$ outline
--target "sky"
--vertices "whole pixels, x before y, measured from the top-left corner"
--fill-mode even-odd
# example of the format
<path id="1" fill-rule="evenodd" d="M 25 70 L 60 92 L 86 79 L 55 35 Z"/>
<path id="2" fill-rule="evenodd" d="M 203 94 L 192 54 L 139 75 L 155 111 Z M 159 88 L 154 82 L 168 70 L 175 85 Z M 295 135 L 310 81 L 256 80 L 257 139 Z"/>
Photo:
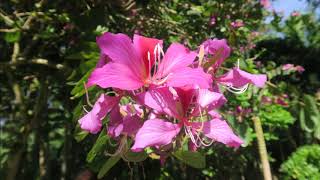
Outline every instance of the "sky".
<path id="1" fill-rule="evenodd" d="M 272 7 L 269 9 L 274 9 L 278 12 L 283 12 L 285 18 L 290 16 L 293 11 L 298 11 L 303 14 L 303 12 L 307 12 L 308 8 L 308 6 L 306 0 L 276 0 L 272 1 L 270 0 L 271 4 L 272 2 Z M 320 8 L 318 8 L 316 12 L 317 12 L 318 15 L 320 15 Z"/>

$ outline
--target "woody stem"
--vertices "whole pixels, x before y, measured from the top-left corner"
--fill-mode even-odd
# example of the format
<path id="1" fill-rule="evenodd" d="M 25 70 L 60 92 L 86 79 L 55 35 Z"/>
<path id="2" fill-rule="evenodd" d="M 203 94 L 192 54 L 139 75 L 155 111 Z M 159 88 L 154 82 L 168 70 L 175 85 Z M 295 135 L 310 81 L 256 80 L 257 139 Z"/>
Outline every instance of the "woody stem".
<path id="1" fill-rule="evenodd" d="M 272 180 L 272 178 L 269 161 L 268 160 L 268 155 L 265 141 L 263 133 L 263 131 L 260 119 L 259 117 L 252 117 L 253 122 L 254 124 L 254 128 L 256 133 L 257 139 L 258 147 L 260 158 L 262 164 L 262 168 L 264 179 L 265 180 Z"/>

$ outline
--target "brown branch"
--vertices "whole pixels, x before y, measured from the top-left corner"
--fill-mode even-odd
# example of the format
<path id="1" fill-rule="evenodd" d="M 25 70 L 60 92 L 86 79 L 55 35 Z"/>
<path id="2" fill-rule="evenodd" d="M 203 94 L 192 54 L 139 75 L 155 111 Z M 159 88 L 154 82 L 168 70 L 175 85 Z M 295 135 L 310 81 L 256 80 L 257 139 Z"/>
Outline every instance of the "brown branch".
<path id="1" fill-rule="evenodd" d="M 259 117 L 252 117 L 253 122 L 254 124 L 254 128 L 256 133 L 258 146 L 259 153 L 262 166 L 263 176 L 264 176 L 264 180 L 272 180 L 272 176 L 270 166 L 268 159 L 268 154 L 265 141 L 262 127 L 261 122 Z"/>
<path id="2" fill-rule="evenodd" d="M 20 58 L 20 59 L 14 62 L 12 62 L 0 63 L 0 68 L 1 68 L 5 69 L 9 67 L 10 68 L 14 68 L 18 66 L 25 65 L 42 65 L 59 70 L 63 70 L 70 69 L 62 64 L 57 63 L 57 64 L 49 62 L 49 60 L 41 58 L 32 59 L 28 61 L 26 60 L 21 60 L 24 58 Z"/>

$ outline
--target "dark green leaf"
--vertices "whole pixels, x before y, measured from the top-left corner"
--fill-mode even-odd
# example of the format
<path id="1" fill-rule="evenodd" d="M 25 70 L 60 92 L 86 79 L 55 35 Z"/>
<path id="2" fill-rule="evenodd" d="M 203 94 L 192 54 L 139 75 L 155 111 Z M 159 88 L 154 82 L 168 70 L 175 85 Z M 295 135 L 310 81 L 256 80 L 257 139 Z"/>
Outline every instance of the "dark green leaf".
<path id="1" fill-rule="evenodd" d="M 173 154 L 176 158 L 192 167 L 197 168 L 205 168 L 206 164 L 205 159 L 205 155 L 204 157 L 201 153 L 197 152 L 184 151 L 178 150 L 180 151 L 177 151 Z"/>
<path id="2" fill-rule="evenodd" d="M 116 156 L 111 156 L 105 163 L 101 168 L 98 174 L 98 179 L 100 179 L 105 176 L 108 171 L 119 161 L 121 157 L 118 155 Z"/>

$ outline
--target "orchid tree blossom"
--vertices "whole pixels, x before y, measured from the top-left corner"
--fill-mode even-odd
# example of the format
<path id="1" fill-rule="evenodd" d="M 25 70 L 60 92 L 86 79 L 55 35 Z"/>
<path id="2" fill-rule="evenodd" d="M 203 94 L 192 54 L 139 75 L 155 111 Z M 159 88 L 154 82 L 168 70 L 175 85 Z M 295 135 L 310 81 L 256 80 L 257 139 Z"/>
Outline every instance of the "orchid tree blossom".
<path id="1" fill-rule="evenodd" d="M 87 112 L 87 114 L 85 115 L 78 121 L 80 125 L 81 129 L 82 129 L 91 133 L 94 134 L 98 133 L 101 129 L 102 125 L 102 121 L 104 118 L 112 109 L 114 107 L 119 103 L 120 99 L 120 97 L 116 96 L 109 96 L 105 94 L 101 94 L 100 96 L 93 106 L 91 111 Z"/>
<path id="2" fill-rule="evenodd" d="M 197 68 L 191 68 L 190 66 L 194 61 L 198 53 L 189 50 L 189 49 L 178 43 L 172 43 L 164 54 L 162 47 L 162 40 L 152 38 L 148 38 L 138 35 L 134 35 L 133 42 L 126 34 L 113 34 L 108 32 L 97 38 L 97 43 L 102 53 L 101 58 L 108 57 L 109 62 L 101 67 L 99 65 L 92 73 L 87 84 L 88 86 L 97 85 L 103 88 L 111 87 L 126 90 L 136 90 L 144 86 L 148 87 L 150 85 L 162 85 L 164 84 L 171 87 L 180 87 L 189 84 L 195 84 L 202 88 L 208 88 L 212 80 L 210 76 L 203 71 L 201 67 Z"/>
<path id="3" fill-rule="evenodd" d="M 203 48 L 205 57 L 205 62 L 204 66 L 209 74 L 211 71 L 211 73 L 215 82 L 216 83 L 226 87 L 230 91 L 234 93 L 239 94 L 245 92 L 249 84 L 252 84 L 258 87 L 263 87 L 267 79 L 267 76 L 263 74 L 251 74 L 240 69 L 239 64 L 235 67 L 225 74 L 221 76 L 217 76 L 216 73 L 221 66 L 225 59 L 229 57 L 230 53 L 230 48 L 227 43 L 224 39 L 220 40 L 216 39 L 210 39 L 203 42 L 200 48 Z"/>
<path id="4" fill-rule="evenodd" d="M 214 140 L 225 144 L 231 147 L 238 147 L 242 144 L 242 140 L 234 134 L 226 122 L 217 118 L 208 121 L 204 121 L 203 112 L 209 104 L 217 102 L 222 96 L 221 94 L 204 90 L 195 89 L 188 87 L 170 89 L 166 87 L 161 88 L 153 89 L 139 95 L 139 100 L 147 106 L 155 110 L 160 114 L 164 114 L 169 116 L 177 121 L 173 121 L 158 118 L 147 120 L 145 122 L 141 128 L 137 133 L 135 139 L 135 143 L 131 149 L 134 151 L 140 151 L 147 147 L 153 146 L 158 148 L 171 143 L 176 136 L 180 133 L 181 128 L 184 128 L 186 135 L 190 137 L 191 141 L 198 147 L 202 145 L 209 146 Z M 206 143 L 201 136 L 202 135 L 212 140 L 210 143 Z"/>

